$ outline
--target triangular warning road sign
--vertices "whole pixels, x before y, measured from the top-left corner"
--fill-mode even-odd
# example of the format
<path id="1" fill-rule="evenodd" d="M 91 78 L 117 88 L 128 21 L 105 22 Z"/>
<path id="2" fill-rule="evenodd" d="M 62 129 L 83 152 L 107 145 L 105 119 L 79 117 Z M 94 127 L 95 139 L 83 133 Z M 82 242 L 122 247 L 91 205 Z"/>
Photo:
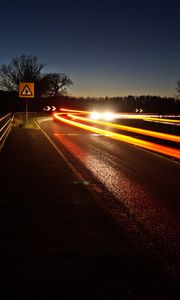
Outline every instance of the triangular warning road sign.
<path id="1" fill-rule="evenodd" d="M 29 87 L 27 86 L 29 85 L 25 85 L 25 86 L 21 93 L 22 96 L 32 96 L 33 95 Z"/>
<path id="2" fill-rule="evenodd" d="M 30 82 L 31 83 L 19 83 L 19 97 L 22 98 L 34 98 L 34 83 Z"/>

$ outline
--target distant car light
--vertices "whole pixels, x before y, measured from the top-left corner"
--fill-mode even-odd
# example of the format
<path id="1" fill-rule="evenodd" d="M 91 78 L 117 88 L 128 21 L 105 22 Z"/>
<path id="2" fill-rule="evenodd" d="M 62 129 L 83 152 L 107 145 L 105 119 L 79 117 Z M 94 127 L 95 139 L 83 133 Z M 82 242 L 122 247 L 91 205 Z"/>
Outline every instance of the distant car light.
<path id="1" fill-rule="evenodd" d="M 100 119 L 101 115 L 101 114 L 97 112 L 93 112 L 90 114 L 90 118 L 95 120 Z"/>
<path id="2" fill-rule="evenodd" d="M 103 119 L 107 121 L 112 121 L 114 118 L 114 114 L 110 112 L 105 112 L 103 115 Z"/>
<path id="3" fill-rule="evenodd" d="M 109 112 L 100 113 L 98 112 L 93 112 L 90 114 L 90 118 L 94 120 L 99 120 L 112 121 L 115 117 L 115 115 L 113 113 Z"/>

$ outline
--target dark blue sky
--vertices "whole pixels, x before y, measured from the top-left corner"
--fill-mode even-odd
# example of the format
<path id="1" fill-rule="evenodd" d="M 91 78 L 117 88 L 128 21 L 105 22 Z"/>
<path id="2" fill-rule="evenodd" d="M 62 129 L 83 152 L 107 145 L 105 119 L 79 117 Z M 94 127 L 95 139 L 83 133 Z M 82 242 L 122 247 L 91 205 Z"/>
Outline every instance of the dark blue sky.
<path id="1" fill-rule="evenodd" d="M 179 18 L 180 2 L 176 1 L 130 1 L 92 1 L 58 1 L 54 0 L 48 1 L 34 0 L 28 1 L 5 1 L 1 4 L 0 25 L 0 65 L 9 63 L 13 57 L 23 54 L 36 54 L 42 62 L 47 63 L 44 72 L 62 72 L 70 76 L 75 85 L 68 91 L 73 95 L 94 96 L 135 95 L 146 94 L 166 96 L 172 96 L 176 95 L 175 86 L 176 82 L 180 77 L 180 23 Z"/>

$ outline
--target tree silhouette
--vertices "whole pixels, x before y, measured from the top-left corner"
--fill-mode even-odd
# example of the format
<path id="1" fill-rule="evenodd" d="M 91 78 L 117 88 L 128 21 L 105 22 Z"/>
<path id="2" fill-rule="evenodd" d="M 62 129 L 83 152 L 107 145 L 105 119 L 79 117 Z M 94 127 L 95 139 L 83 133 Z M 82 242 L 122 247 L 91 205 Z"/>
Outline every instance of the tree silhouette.
<path id="1" fill-rule="evenodd" d="M 47 73 L 49 74 L 45 74 L 43 78 L 44 82 L 44 83 L 47 87 L 46 94 L 49 96 L 56 96 L 63 95 L 67 93 L 67 87 L 68 87 L 74 83 L 70 80 L 70 79 L 66 74 L 58 73 Z"/>
<path id="2" fill-rule="evenodd" d="M 178 80 L 176 84 L 176 88 L 175 86 L 177 92 L 178 92 L 179 95 L 180 93 L 180 80 Z"/>
<path id="3" fill-rule="evenodd" d="M 59 73 L 49 73 L 45 74 L 41 73 L 43 68 L 44 68 L 45 64 L 41 63 L 36 55 L 22 55 L 12 59 L 12 61 L 7 65 L 3 64 L 0 68 L 0 89 L 8 91 L 18 91 L 19 83 L 22 82 L 35 82 L 35 96 L 39 99 L 42 95 L 55 96 L 67 93 L 67 87 L 73 84 L 69 77 L 65 74 Z"/>
<path id="4" fill-rule="evenodd" d="M 38 57 L 35 55 L 22 55 L 12 59 L 12 61 L 7 65 L 3 64 L 0 68 L 0 87 L 4 90 L 13 91 L 17 91 L 18 89 L 19 82 L 32 82 L 36 83 L 41 80 L 41 70 L 46 66 L 38 61 Z"/>

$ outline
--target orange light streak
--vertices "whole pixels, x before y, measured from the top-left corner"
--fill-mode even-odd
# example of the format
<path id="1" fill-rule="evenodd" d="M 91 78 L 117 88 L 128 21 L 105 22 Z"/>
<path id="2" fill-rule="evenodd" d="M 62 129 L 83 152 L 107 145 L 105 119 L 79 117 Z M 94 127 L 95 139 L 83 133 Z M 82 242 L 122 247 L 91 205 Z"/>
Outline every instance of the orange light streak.
<path id="1" fill-rule="evenodd" d="M 176 123 L 180 123 L 180 120 L 168 119 L 163 118 L 159 117 L 157 119 L 156 115 L 152 115 L 151 113 L 142 113 L 144 114 L 128 113 L 125 112 L 121 113 L 113 113 L 115 117 L 116 118 L 120 118 L 135 119 L 139 119 L 153 121 L 153 120 L 161 122 L 167 122 Z M 80 113 L 89 114 L 93 112 L 91 111 L 75 110 L 73 109 L 60 108 L 61 111 L 77 113 Z M 180 115 L 177 115 L 177 117 L 180 117 Z"/>
<path id="2" fill-rule="evenodd" d="M 60 108 L 61 111 L 70 112 L 79 113 L 83 113 L 87 114 L 91 113 L 91 112 L 79 110 L 68 109 L 64 108 Z"/>
<path id="3" fill-rule="evenodd" d="M 150 150 L 163 154 L 174 157 L 179 159 L 180 157 L 180 150 L 179 150 L 169 147 L 163 145 L 159 145 L 154 143 L 142 140 L 128 136 L 121 134 L 116 133 L 106 130 L 98 128 L 95 128 L 91 126 L 67 119 L 61 116 L 66 113 L 55 113 L 54 116 L 57 119 L 65 123 L 84 129 L 93 132 L 103 135 L 108 136 L 108 137 L 113 139 L 122 141 L 131 144 Z"/>
<path id="4" fill-rule="evenodd" d="M 152 117 L 151 119 L 151 117 L 147 117 L 147 118 L 144 119 L 147 120 L 154 121 L 163 122 L 176 123 L 180 123 L 180 120 L 167 119 L 159 118 Z"/>
<path id="5" fill-rule="evenodd" d="M 84 121 L 89 122 L 106 126 L 110 126 L 110 127 L 119 129 L 123 130 L 140 134 L 153 137 L 167 140 L 175 142 L 180 142 L 180 137 L 175 135 L 167 134 L 164 133 L 147 130 L 133 127 L 122 125 L 107 122 L 96 120 L 94 120 L 78 116 L 75 116 L 71 114 L 68 114 L 68 116 L 72 117 L 72 118 Z"/>

